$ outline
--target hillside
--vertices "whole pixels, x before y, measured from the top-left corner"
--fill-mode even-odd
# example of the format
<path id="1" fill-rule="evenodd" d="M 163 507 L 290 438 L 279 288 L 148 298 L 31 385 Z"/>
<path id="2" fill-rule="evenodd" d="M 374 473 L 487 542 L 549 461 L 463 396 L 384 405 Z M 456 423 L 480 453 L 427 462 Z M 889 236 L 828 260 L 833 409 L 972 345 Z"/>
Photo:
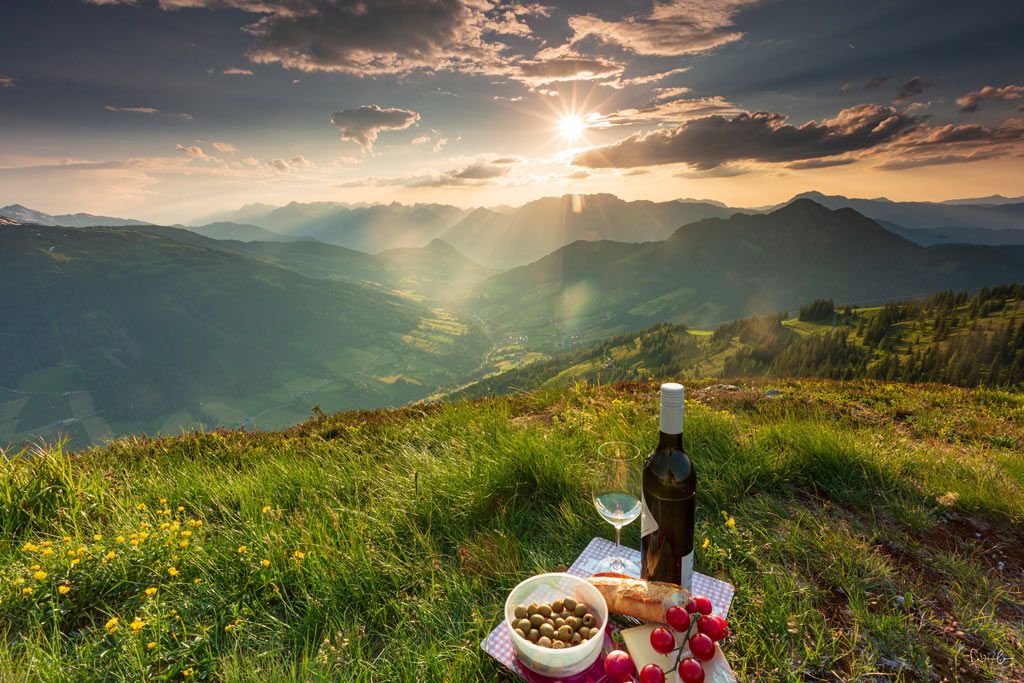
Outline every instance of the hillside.
<path id="1" fill-rule="evenodd" d="M 23 224 L 34 224 L 50 226 L 80 228 L 84 227 L 107 226 L 149 225 L 148 221 L 94 215 L 86 213 L 64 214 L 53 215 L 28 208 L 19 204 L 13 204 L 0 208 L 0 217 L 10 219 Z"/>
<path id="2" fill-rule="evenodd" d="M 592 537 L 610 534 L 589 500 L 593 453 L 607 439 L 629 439 L 646 451 L 656 434 L 656 382 L 600 388 L 585 385 L 496 400 L 322 416 L 282 433 L 221 432 L 155 440 L 125 440 L 71 457 L 54 449 L 4 461 L 0 502 L 0 616 L 6 632 L 0 674 L 2 680 L 179 680 L 187 671 L 195 680 L 514 681 L 477 647 L 498 620 L 507 591 L 528 575 L 568 565 Z M 1024 396 L 1018 393 L 875 382 L 741 381 L 737 392 L 714 389 L 708 382 L 688 383 L 685 442 L 699 472 L 697 569 L 736 584 L 727 654 L 740 680 L 908 680 L 1011 681 L 1024 677 L 1020 626 L 1024 609 L 1024 519 L 1019 503 L 1024 495 Z M 636 547 L 638 528 L 626 527 L 623 541 Z"/>
<path id="3" fill-rule="evenodd" d="M 831 209 L 851 208 L 875 220 L 890 222 L 908 228 L 949 228 L 1024 229 L 1024 202 L 1008 202 L 968 204 L 964 203 L 896 202 L 884 198 L 872 199 L 849 198 L 839 195 L 825 195 L 819 192 L 805 192 L 795 196 L 790 202 L 808 198 Z"/>
<path id="4" fill-rule="evenodd" d="M 709 219 L 683 226 L 662 242 L 631 244 L 606 241 L 573 243 L 529 265 L 508 271 L 483 282 L 472 302 L 473 310 L 491 325 L 497 334 L 528 335 L 528 348 L 550 352 L 569 342 L 593 340 L 667 321 L 701 326 L 753 314 L 766 314 L 793 308 L 820 296 L 842 302 L 879 302 L 948 289 L 975 288 L 1024 278 L 1024 264 L 1002 248 L 963 245 L 923 247 L 891 233 L 851 209 L 831 210 L 804 198 L 766 215 L 734 215 L 727 219 Z"/>
<path id="5" fill-rule="evenodd" d="M 401 404 L 422 397 L 473 370 L 489 344 L 478 328 L 445 310 L 395 295 L 380 287 L 314 277 L 242 254 L 259 246 L 213 241 L 187 232 L 164 228 L 69 229 L 38 226 L 0 227 L 0 287 L 11 295 L 0 298 L 0 333 L 5 352 L 0 368 L 0 443 L 17 442 L 60 431 L 72 433 L 80 444 L 124 432 L 173 433 L 197 424 L 281 426 L 303 418 L 316 403 L 331 409 Z M 252 243 L 285 250 L 298 243 Z M 236 253 L 219 247 L 236 244 Z"/>
<path id="6" fill-rule="evenodd" d="M 913 382 L 942 382 L 967 386 L 1024 387 L 1024 285 L 1013 285 L 984 289 L 974 295 L 948 292 L 880 307 L 837 309 L 828 301 L 825 314 L 808 320 L 780 315 L 745 318 L 717 326 L 713 331 L 692 330 L 684 324 L 659 324 L 638 332 L 621 335 L 547 357 L 535 355 L 531 361 L 503 367 L 501 358 L 492 357 L 483 367 L 480 378 L 457 389 L 456 396 L 491 396 L 552 385 L 566 386 L 578 382 L 611 382 L 661 376 L 705 378 L 766 375 L 778 377 L 875 378 Z M 514 357 L 523 350 L 521 344 L 503 348 L 504 357 Z M 802 318 L 813 306 L 801 307 Z"/>
<path id="7" fill-rule="evenodd" d="M 308 240 L 312 238 L 300 236 L 292 236 L 280 235 L 256 225 L 244 224 L 222 221 L 198 226 L 188 227 L 187 229 L 198 234 L 214 239 L 223 240 L 234 240 L 247 242 L 258 241 L 267 241 L 271 242 L 290 241 L 304 239 Z"/>

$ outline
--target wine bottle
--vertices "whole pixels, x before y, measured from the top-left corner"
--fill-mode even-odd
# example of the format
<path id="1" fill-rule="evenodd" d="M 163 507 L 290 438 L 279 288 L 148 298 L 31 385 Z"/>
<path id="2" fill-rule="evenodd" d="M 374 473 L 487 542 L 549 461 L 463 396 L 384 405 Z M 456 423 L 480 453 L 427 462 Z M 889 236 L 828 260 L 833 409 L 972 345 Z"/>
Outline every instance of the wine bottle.
<path id="1" fill-rule="evenodd" d="M 669 582 L 691 589 L 696 509 L 697 476 L 695 467 L 682 447 L 684 387 L 676 383 L 666 383 L 661 385 L 660 402 L 660 426 L 659 443 L 645 461 L 642 477 L 641 536 L 641 577 L 646 580 Z"/>

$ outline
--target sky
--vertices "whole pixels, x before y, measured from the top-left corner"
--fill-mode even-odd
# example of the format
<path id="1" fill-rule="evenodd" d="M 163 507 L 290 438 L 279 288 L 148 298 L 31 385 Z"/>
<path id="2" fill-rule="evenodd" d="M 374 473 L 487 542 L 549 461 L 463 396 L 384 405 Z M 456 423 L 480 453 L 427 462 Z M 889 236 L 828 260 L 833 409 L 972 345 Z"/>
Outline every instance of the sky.
<path id="1" fill-rule="evenodd" d="M 609 192 L 627 199 L 708 198 L 736 206 L 764 206 L 807 190 L 908 201 L 1024 193 L 1024 3 L 950 0 L 701 0 L 544 2 L 480 0 L 4 0 L 0 20 L 8 29 L 0 46 L 0 204 L 18 203 L 50 213 L 86 212 L 176 224 L 253 202 L 442 202 L 466 207 L 520 204 L 544 195 Z"/>

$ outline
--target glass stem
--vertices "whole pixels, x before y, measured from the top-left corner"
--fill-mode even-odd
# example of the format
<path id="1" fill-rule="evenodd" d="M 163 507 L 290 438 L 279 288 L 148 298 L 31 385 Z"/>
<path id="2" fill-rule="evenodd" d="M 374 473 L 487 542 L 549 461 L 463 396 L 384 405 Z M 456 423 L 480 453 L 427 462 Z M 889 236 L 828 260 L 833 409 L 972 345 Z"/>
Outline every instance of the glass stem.
<path id="1" fill-rule="evenodd" d="M 621 526 L 615 526 L 616 538 L 616 552 L 621 554 L 620 540 L 621 530 Z"/>

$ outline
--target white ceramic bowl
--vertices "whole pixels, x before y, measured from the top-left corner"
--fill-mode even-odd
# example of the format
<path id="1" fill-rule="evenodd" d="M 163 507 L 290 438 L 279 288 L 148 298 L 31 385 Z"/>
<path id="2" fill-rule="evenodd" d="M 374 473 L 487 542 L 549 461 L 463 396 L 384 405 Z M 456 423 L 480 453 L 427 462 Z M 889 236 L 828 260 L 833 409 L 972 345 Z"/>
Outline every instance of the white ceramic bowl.
<path id="1" fill-rule="evenodd" d="M 589 668 L 599 657 L 604 644 L 604 636 L 609 614 L 606 602 L 600 592 L 586 580 L 567 573 L 548 573 L 532 577 L 518 584 L 510 593 L 505 604 L 505 625 L 509 630 L 512 643 L 521 663 L 530 670 L 548 677 L 565 677 L 577 674 Z M 554 649 L 541 647 L 518 635 L 512 625 L 515 607 L 521 604 L 528 605 L 532 602 L 552 602 L 569 596 L 587 605 L 595 616 L 600 633 L 573 647 L 561 649 Z"/>

